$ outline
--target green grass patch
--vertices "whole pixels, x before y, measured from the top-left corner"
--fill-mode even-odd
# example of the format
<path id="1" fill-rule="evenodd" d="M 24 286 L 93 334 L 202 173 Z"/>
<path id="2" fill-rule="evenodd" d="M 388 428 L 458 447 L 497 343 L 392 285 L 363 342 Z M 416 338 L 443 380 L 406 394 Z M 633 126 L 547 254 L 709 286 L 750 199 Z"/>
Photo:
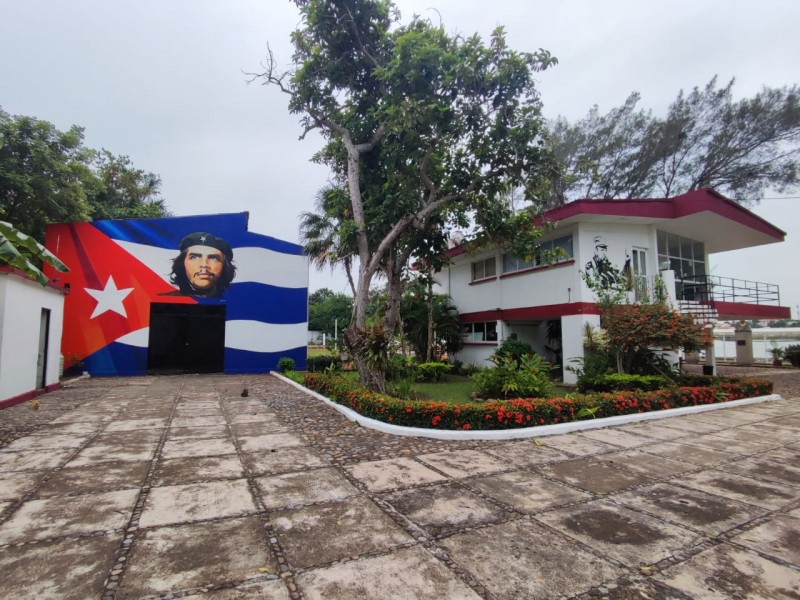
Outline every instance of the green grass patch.
<path id="1" fill-rule="evenodd" d="M 418 383 L 414 383 L 412 387 L 412 392 L 415 398 L 438 402 L 448 402 L 454 404 L 465 404 L 473 401 L 470 395 L 478 390 L 474 381 L 470 377 L 461 375 L 445 375 L 440 382 Z"/>
<path id="2" fill-rule="evenodd" d="M 307 357 L 324 356 L 332 355 L 332 353 L 329 349 L 325 348 L 311 347 L 307 347 Z"/>

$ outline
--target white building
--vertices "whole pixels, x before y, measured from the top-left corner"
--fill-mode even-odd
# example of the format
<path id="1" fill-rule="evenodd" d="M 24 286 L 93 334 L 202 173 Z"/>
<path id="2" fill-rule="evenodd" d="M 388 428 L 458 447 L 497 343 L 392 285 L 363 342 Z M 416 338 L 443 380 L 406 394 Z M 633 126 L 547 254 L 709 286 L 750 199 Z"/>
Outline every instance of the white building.
<path id="1" fill-rule="evenodd" d="M 514 334 L 552 362 L 568 364 L 571 359 L 583 357 L 582 337 L 585 323 L 599 327 L 599 312 L 593 293 L 584 283 L 578 271 L 594 268 L 604 256 L 619 269 L 628 261 L 640 290 L 652 289 L 653 277 L 661 275 L 671 299 L 681 311 L 694 313 L 701 320 L 790 318 L 790 308 L 781 306 L 778 285 L 710 275 L 708 260 L 710 254 L 784 241 L 785 232 L 712 190 L 700 190 L 669 199 L 616 200 L 579 200 L 548 212 L 544 218 L 556 225 L 540 242 L 543 249 L 561 249 L 557 262 L 535 261 L 528 263 L 493 248 L 469 254 L 461 246 L 451 249 L 451 266 L 436 275 L 441 292 L 451 295 L 464 325 L 465 347 L 457 358 L 465 363 L 484 364 L 500 342 Z M 575 375 L 565 371 L 565 383 L 575 383 Z"/>
<path id="2" fill-rule="evenodd" d="M 43 286 L 15 269 L 3 265 L 0 269 L 0 406 L 9 406 L 33 397 L 39 393 L 59 388 L 60 353 L 65 291 L 53 285 Z"/>

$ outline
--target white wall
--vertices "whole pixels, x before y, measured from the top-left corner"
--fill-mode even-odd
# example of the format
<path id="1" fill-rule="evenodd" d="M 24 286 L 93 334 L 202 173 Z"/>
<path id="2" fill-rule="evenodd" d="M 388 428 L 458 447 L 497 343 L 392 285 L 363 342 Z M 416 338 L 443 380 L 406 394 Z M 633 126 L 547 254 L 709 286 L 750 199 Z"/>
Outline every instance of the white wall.
<path id="1" fill-rule="evenodd" d="M 61 292 L 11 273 L 0 272 L 0 401 L 37 389 L 37 364 L 41 315 L 42 309 L 50 309 L 50 319 L 47 364 L 45 385 L 58 383 L 63 315 L 64 296 Z"/>

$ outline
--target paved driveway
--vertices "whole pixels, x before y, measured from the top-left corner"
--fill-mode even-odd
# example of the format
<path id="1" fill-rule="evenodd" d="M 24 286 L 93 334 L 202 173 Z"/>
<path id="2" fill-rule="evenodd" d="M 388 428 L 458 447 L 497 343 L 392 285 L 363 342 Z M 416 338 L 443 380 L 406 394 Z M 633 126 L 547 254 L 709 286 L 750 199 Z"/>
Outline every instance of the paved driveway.
<path id="1" fill-rule="evenodd" d="M 56 598 L 60 599 L 185 597 L 214 600 L 261 598 L 389 599 L 550 598 L 798 598 L 800 582 L 800 401 L 787 400 L 549 438 L 504 442 L 451 442 L 393 437 L 353 425 L 328 407 L 271 377 L 185 376 L 85 380 L 41 398 L 39 411 L 22 405 L 0 412 L 3 446 L 0 450 L 0 598 Z"/>

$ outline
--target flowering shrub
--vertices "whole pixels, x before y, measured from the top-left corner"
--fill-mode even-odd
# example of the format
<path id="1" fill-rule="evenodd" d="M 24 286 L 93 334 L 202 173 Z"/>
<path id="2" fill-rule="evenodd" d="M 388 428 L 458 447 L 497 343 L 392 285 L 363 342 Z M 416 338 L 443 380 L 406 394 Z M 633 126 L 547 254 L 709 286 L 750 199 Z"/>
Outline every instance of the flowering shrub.
<path id="1" fill-rule="evenodd" d="M 737 381 L 720 378 L 714 386 L 690 387 L 677 387 L 652 391 L 630 391 L 584 394 L 563 398 L 522 398 L 465 404 L 454 404 L 439 402 L 403 400 L 361 388 L 358 383 L 336 375 L 316 373 L 307 373 L 304 380 L 306 386 L 363 415 L 380 421 L 406 426 L 439 429 L 484 430 L 507 429 L 575 421 L 584 408 L 596 417 L 604 417 L 725 401 L 771 393 L 772 385 L 769 381 L 743 378 Z"/>

